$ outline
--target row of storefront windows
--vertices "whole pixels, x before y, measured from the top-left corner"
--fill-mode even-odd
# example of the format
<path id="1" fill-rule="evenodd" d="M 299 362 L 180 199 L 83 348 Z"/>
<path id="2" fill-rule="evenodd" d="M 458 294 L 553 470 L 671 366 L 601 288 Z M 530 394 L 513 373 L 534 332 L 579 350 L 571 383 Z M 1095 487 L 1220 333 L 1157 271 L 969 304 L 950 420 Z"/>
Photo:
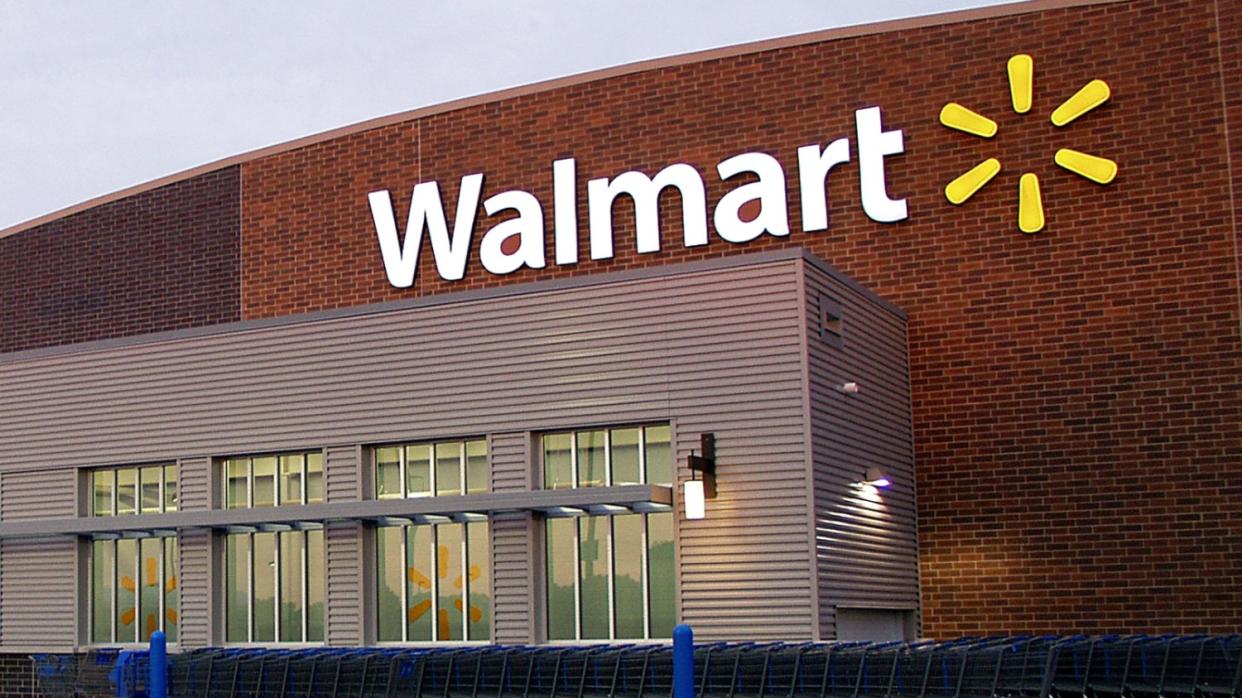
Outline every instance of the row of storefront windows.
<path id="1" fill-rule="evenodd" d="M 669 638 L 675 621 L 673 518 L 670 512 L 548 518 L 544 525 L 546 634 L 549 640 Z M 377 637 L 380 642 L 451 642 L 490 641 L 492 597 L 490 530 L 486 519 L 377 527 L 374 531 Z M 229 643 L 316 643 L 325 641 L 325 543 L 322 529 L 230 532 L 223 539 L 225 641 Z M 97 644 L 145 642 L 157 628 L 176 642 L 178 592 L 176 538 L 94 540 L 90 558 L 90 639 Z M 671 484 L 673 470 L 669 426 L 650 426 L 544 434 L 541 447 L 544 487 L 551 489 L 631 484 Z M 374 450 L 373 496 L 378 499 L 476 494 L 489 492 L 490 468 L 485 439 L 383 446 Z M 325 501 L 322 453 L 308 452 L 226 459 L 220 469 L 225 509 L 311 504 Z M 99 469 L 91 473 L 94 516 L 176 511 L 176 466 Z"/>

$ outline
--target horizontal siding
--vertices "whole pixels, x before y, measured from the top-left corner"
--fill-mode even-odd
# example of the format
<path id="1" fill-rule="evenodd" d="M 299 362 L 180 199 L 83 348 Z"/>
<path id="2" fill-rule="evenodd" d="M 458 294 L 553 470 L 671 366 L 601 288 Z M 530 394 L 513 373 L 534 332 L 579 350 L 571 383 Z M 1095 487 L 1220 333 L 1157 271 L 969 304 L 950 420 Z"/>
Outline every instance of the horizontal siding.
<path id="1" fill-rule="evenodd" d="M 76 644 L 77 595 L 76 590 L 76 562 L 78 542 L 74 539 L 62 538 L 7 540 L 0 542 L 0 635 L 0 644 L 7 648 L 44 648 L 62 651 L 70 651 Z"/>
<path id="2" fill-rule="evenodd" d="M 178 580 L 180 591 L 179 606 L 179 642 L 182 649 L 193 649 L 214 644 L 211 634 L 211 620 L 215 607 L 213 592 L 216 586 L 214 576 L 212 532 L 206 529 L 182 529 L 178 537 Z"/>
<path id="3" fill-rule="evenodd" d="M 77 513 L 75 486 L 76 470 L 67 468 L 33 471 L 13 471 L 0 474 L 0 518 L 7 521 L 47 518 L 74 517 Z"/>
<path id="4" fill-rule="evenodd" d="M 489 440 L 489 452 L 491 467 L 491 492 L 522 491 L 531 489 L 531 466 L 529 462 L 529 445 L 530 435 L 526 432 L 509 432 L 511 433 L 492 434 Z"/>
<path id="5" fill-rule="evenodd" d="M 532 531 L 534 523 L 531 513 L 514 513 L 494 515 L 491 522 L 493 589 L 493 634 L 497 642 L 508 644 L 522 644 L 538 640 L 534 621 L 535 581 L 538 577 L 535 567 Z"/>
<path id="6" fill-rule="evenodd" d="M 683 463 L 703 431 L 716 433 L 720 451 L 720 498 L 710 503 L 708 520 L 678 524 L 682 616 L 706 639 L 811 638 L 812 633 L 806 454 L 798 274 L 802 260 L 783 261 L 356 316 L 0 364 L 0 470 L 67 467 L 327 447 L 329 500 L 357 498 L 356 445 L 479 434 L 512 435 L 493 439 L 494 489 L 529 487 L 525 434 L 586 425 L 669 421 L 677 432 L 676 457 Z M 336 525 L 329 527 L 329 639 L 350 645 L 361 641 L 360 531 Z M 733 579 L 747 595 L 729 616 L 719 613 L 720 579 Z M 531 571 L 514 587 L 497 568 L 498 598 L 519 599 Z M 498 626 L 516 634 L 524 621 L 513 608 L 497 608 Z M 501 534 L 509 562 L 522 550 L 516 527 Z M 777 589 L 789 599 L 776 617 L 765 595 Z M 717 551 L 734 540 L 732 561 Z"/>
<path id="7" fill-rule="evenodd" d="M 210 495 L 212 467 L 211 458 L 199 457 L 181 459 L 178 463 L 178 506 L 181 511 L 197 511 L 211 508 Z"/>
<path id="8" fill-rule="evenodd" d="M 364 642 L 362 578 L 360 574 L 363 564 L 362 546 L 363 542 L 362 524 L 354 522 L 334 522 L 326 525 L 325 535 L 327 616 L 327 641 L 329 645 L 344 646 L 358 646 Z"/>
<path id="9" fill-rule="evenodd" d="M 807 268 L 808 371 L 810 382 L 813 463 L 815 467 L 815 529 L 821 634 L 826 639 L 835 638 L 837 606 L 915 609 L 918 603 L 918 573 L 912 429 L 905 325 L 902 319 L 809 264 Z M 829 297 L 842 304 L 844 345 L 838 348 L 820 338 L 820 297 Z M 894 484 L 875 498 L 856 486 L 869 467 L 883 467 Z M 849 396 L 837 390 L 845 382 L 858 382 L 861 392 Z"/>
<path id="10" fill-rule="evenodd" d="M 333 447 L 326 449 L 325 458 L 326 495 L 328 502 L 357 501 L 362 498 L 361 473 L 357 448 L 352 446 L 346 447 Z"/>

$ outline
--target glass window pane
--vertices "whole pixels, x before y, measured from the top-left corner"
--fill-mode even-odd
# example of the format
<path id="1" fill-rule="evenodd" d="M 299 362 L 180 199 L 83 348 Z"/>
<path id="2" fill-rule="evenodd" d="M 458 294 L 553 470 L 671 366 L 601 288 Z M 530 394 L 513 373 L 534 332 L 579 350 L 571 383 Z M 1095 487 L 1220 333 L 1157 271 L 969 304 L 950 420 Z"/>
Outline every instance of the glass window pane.
<path id="1" fill-rule="evenodd" d="M 162 555 L 163 549 L 162 538 L 146 538 L 139 540 L 141 589 L 139 596 L 140 642 L 149 642 L 152 634 L 161 627 L 161 612 L 162 582 L 161 575 L 163 567 Z"/>
<path id="2" fill-rule="evenodd" d="M 177 511 L 178 496 L 177 489 L 178 469 L 178 465 L 168 465 L 163 467 L 165 485 L 164 486 L 164 510 L 168 512 L 173 512 Z"/>
<path id="3" fill-rule="evenodd" d="M 551 434 L 543 437 L 544 487 L 548 489 L 572 488 L 572 434 Z"/>
<path id="4" fill-rule="evenodd" d="M 117 501 L 117 515 L 132 514 L 136 513 L 137 468 L 123 468 L 116 471 L 118 496 Z"/>
<path id="5" fill-rule="evenodd" d="M 324 560 L 325 550 L 323 529 L 306 531 L 307 561 L 307 629 L 306 642 L 320 642 L 324 641 L 325 587 L 326 569 Z"/>
<path id="6" fill-rule="evenodd" d="M 322 452 L 314 451 L 306 454 L 307 471 L 305 485 L 307 503 L 321 503 L 325 501 L 324 478 L 323 457 Z"/>
<path id="7" fill-rule="evenodd" d="M 648 427 L 644 430 L 645 446 L 645 455 L 647 484 L 671 485 L 673 476 L 672 455 L 670 440 L 672 431 L 668 425 L 662 426 Z"/>
<path id="8" fill-rule="evenodd" d="M 280 492 L 280 505 L 298 505 L 302 503 L 302 479 L 303 455 L 280 456 L 279 463 L 280 473 L 279 482 Z"/>
<path id="9" fill-rule="evenodd" d="M 249 534 L 231 534 L 226 537 L 226 642 L 245 642 L 249 640 L 248 629 L 249 579 L 250 573 Z"/>
<path id="10" fill-rule="evenodd" d="M 280 558 L 280 642 L 301 642 L 303 638 L 302 630 L 303 614 L 303 533 L 298 531 L 279 532 Z"/>
<path id="11" fill-rule="evenodd" d="M 609 635 L 608 560 L 607 542 L 610 517 L 602 516 L 579 517 L 579 547 L 581 639 L 607 639 Z"/>
<path id="12" fill-rule="evenodd" d="M 676 621 L 675 592 L 676 581 L 674 559 L 673 526 L 673 514 L 669 513 L 655 513 L 647 515 L 649 572 L 648 573 L 649 594 L 650 638 L 670 638 Z"/>
<path id="13" fill-rule="evenodd" d="M 436 487 L 437 495 L 457 495 L 462 494 L 462 442 L 450 442 L 435 444 L 436 472 Z"/>
<path id="14" fill-rule="evenodd" d="M 162 498 L 160 489 L 163 479 L 163 468 L 158 467 L 145 467 L 140 470 L 141 513 L 160 513 Z"/>
<path id="15" fill-rule="evenodd" d="M 253 642 L 275 642 L 276 582 L 276 542 L 274 533 L 252 533 L 254 550 L 253 555 L 253 586 L 254 592 L 253 607 Z M 272 467 L 274 478 L 274 461 Z"/>
<path id="16" fill-rule="evenodd" d="M 605 456 L 606 431 L 590 431 L 588 432 L 578 432 L 576 436 L 578 483 L 578 487 L 601 486 L 605 484 L 606 463 Z"/>
<path id="17" fill-rule="evenodd" d="M 463 525 L 454 523 L 435 526 L 437 537 L 437 569 L 438 583 L 437 641 L 463 641 L 463 558 L 462 554 L 463 534 Z"/>
<path id="18" fill-rule="evenodd" d="M 432 598 L 434 570 L 433 562 L 434 526 L 417 525 L 405 527 L 408 543 L 406 565 L 405 569 L 408 586 L 408 607 L 405 612 L 408 622 L 408 640 L 413 641 L 431 641 L 433 625 Z"/>
<path id="19" fill-rule="evenodd" d="M 639 429 L 618 429 L 611 432 L 611 462 L 612 474 L 611 483 L 615 485 L 638 484 L 642 483 L 639 458 Z"/>
<path id="20" fill-rule="evenodd" d="M 490 479 L 487 451 L 487 444 L 485 440 L 475 440 L 466 443 L 466 457 L 467 493 L 485 493 L 489 491 Z"/>
<path id="21" fill-rule="evenodd" d="M 645 635 L 643 584 L 643 522 L 641 514 L 616 515 L 612 518 L 613 528 L 615 637 L 619 639 L 642 639 Z"/>
<path id="22" fill-rule="evenodd" d="M 406 490 L 407 496 L 431 496 L 431 468 L 432 448 L 429 444 L 406 446 Z"/>
<path id="23" fill-rule="evenodd" d="M 576 580 L 574 531 L 577 523 L 573 518 L 556 518 L 546 520 L 546 575 L 547 585 L 546 604 L 548 623 L 547 634 L 548 640 L 576 640 L 576 624 L 575 587 Z"/>
<path id="24" fill-rule="evenodd" d="M 469 640 L 489 640 L 491 620 L 490 551 L 488 522 L 467 523 L 468 585 Z"/>
<path id="25" fill-rule="evenodd" d="M 375 475 L 376 499 L 398 498 L 402 496 L 400 468 L 400 449 L 393 447 L 376 449 L 375 456 L 376 464 Z"/>
<path id="26" fill-rule="evenodd" d="M 91 640 L 95 643 L 112 643 L 112 593 L 114 574 L 113 563 L 114 541 L 99 540 L 92 543 L 92 625 Z"/>
<path id="27" fill-rule="evenodd" d="M 248 508 L 248 487 L 249 459 L 234 459 L 226 462 L 226 508 Z"/>
<path id="28" fill-rule="evenodd" d="M 176 642 L 179 620 L 179 594 L 177 538 L 163 538 L 165 571 L 164 576 L 164 630 L 168 642 Z"/>
<path id="29" fill-rule="evenodd" d="M 254 483 L 253 502 L 253 507 L 270 507 L 275 505 L 275 497 L 276 457 L 268 457 L 253 458 L 253 479 Z"/>
<path id="30" fill-rule="evenodd" d="M 115 474 L 113 470 L 100 470 L 92 472 L 93 498 L 93 515 L 98 516 L 109 516 L 113 514 L 113 490 L 115 482 Z"/>
<path id="31" fill-rule="evenodd" d="M 116 641 L 121 642 L 137 642 L 137 630 L 139 625 L 137 603 L 138 580 L 137 573 L 138 541 L 133 539 L 116 540 L 116 559 L 118 586 L 116 592 Z"/>
<path id="32" fill-rule="evenodd" d="M 390 642 L 402 641 L 402 626 L 404 614 L 402 610 L 402 587 L 405 567 L 402 542 L 404 534 L 404 527 L 386 526 L 375 529 L 377 549 L 376 557 L 377 565 L 377 602 L 378 640 L 382 642 Z"/>

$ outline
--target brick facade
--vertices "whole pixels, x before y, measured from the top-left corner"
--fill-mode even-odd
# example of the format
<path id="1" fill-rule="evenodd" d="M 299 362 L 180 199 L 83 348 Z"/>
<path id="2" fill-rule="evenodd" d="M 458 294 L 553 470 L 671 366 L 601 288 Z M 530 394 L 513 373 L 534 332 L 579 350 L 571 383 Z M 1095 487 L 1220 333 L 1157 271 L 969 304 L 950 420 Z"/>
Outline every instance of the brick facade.
<path id="1" fill-rule="evenodd" d="M 0 654 L 0 698 L 35 698 L 43 695 L 39 688 L 35 670 L 34 663 L 28 655 L 20 654 Z"/>
<path id="2" fill-rule="evenodd" d="M 212 172 L 83 211 L 0 240 L 0 334 L 0 353 L 233 321 L 239 318 L 238 250 L 239 246 L 239 169 L 234 167 Z"/>
<path id="3" fill-rule="evenodd" d="M 810 43 L 581 82 L 365 130 L 244 162 L 241 167 L 240 317 L 250 319 L 569 275 L 622 269 L 785 246 L 805 246 L 909 312 L 925 634 L 936 637 L 978 633 L 1238 631 L 1242 619 L 1242 337 L 1239 332 L 1238 188 L 1242 98 L 1238 95 L 1240 15 L 1237 4 L 1207 0 L 1145 0 L 1050 9 Z M 414 288 L 397 290 L 387 284 L 365 198 L 370 190 L 390 189 L 402 228 L 413 184 L 438 179 L 451 219 L 461 175 L 485 172 L 484 196 L 519 187 L 540 197 L 551 241 L 551 162 L 572 155 L 578 165 L 580 264 L 494 276 L 484 273 L 474 256 L 464 281 L 440 281 L 426 246 Z M 616 206 L 616 258 L 592 263 L 586 248 L 586 179 L 686 162 L 704 174 L 710 206 L 729 190 L 714 173 L 720 159 L 754 149 L 774 154 L 786 167 L 792 236 L 683 249 L 676 197 L 666 197 L 661 214 L 666 249 L 657 255 L 634 253 L 632 207 Z M 854 109 L 882 106 L 885 126 L 905 132 L 905 154 L 887 159 L 889 194 L 908 198 L 910 219 L 897 224 L 873 223 L 860 209 Z M 849 136 L 854 160 L 829 175 L 830 230 L 801 233 L 796 148 Z M 1048 123 L 1050 110 L 1092 78 L 1106 79 L 1114 95 L 1108 103 L 1061 130 Z M 1064 146 L 1117 160 L 1117 182 L 1102 188 L 1055 167 L 1051 155 Z M 947 205 L 941 192 L 946 183 L 987 156 L 1001 160 L 1003 173 L 961 208 Z M 1048 223 L 1038 236 L 1016 230 L 1017 177 L 1028 170 L 1040 175 Z M 1025 116 L 1009 107 L 1004 62 L 1020 51 L 1035 57 L 1035 108 Z M 935 118 L 945 102 L 958 101 L 998 121 L 1000 135 L 988 141 L 947 130 Z"/>

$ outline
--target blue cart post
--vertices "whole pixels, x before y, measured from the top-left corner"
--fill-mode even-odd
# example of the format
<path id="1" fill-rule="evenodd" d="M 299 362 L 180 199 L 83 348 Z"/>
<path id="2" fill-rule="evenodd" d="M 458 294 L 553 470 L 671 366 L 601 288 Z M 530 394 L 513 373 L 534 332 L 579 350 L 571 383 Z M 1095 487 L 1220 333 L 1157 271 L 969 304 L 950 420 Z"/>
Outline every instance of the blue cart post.
<path id="1" fill-rule="evenodd" d="M 683 624 L 678 624 L 673 631 L 673 678 L 674 698 L 694 698 L 695 694 L 694 669 L 694 653 L 693 632 L 690 626 Z"/>
<path id="2" fill-rule="evenodd" d="M 157 631 L 152 634 L 150 645 L 150 652 L 149 659 L 150 675 L 148 683 L 148 694 L 150 698 L 168 698 L 168 673 L 166 643 L 166 637 L 164 631 Z"/>

